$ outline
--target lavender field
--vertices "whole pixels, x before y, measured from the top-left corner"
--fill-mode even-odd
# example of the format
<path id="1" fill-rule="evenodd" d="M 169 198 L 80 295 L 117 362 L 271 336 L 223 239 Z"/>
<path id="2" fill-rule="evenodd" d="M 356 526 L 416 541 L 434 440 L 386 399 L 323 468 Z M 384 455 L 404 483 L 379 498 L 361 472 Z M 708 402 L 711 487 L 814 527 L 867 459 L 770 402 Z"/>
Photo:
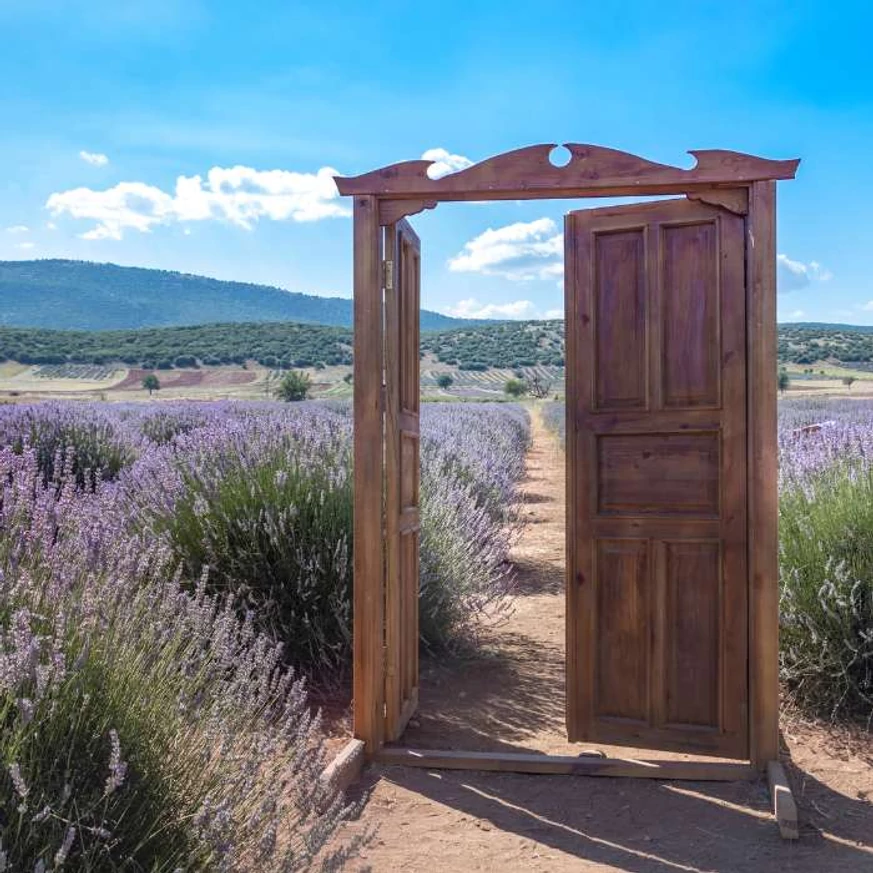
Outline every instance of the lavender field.
<path id="1" fill-rule="evenodd" d="M 869 728 L 873 719 L 873 402 L 859 400 L 791 400 L 779 404 L 780 571 L 780 667 L 785 689 L 804 710 L 823 717 L 857 719 Z M 564 404 L 551 403 L 543 408 L 544 421 L 565 442 Z"/>
<path id="2" fill-rule="evenodd" d="M 351 421 L 347 406 L 320 404 L 164 404 L 146 405 L 53 404 L 0 407 L 0 704 L 3 708 L 2 824 L 0 870 L 36 870 L 288 870 L 341 868 L 355 844 L 326 850 L 349 811 L 317 779 L 325 762 L 320 725 L 309 709 L 305 683 L 334 682 L 348 669 L 351 613 Z M 509 587 L 507 564 L 529 431 L 527 413 L 515 406 L 449 404 L 424 408 L 422 419 L 422 644 L 438 651 L 460 645 L 498 608 Z"/>

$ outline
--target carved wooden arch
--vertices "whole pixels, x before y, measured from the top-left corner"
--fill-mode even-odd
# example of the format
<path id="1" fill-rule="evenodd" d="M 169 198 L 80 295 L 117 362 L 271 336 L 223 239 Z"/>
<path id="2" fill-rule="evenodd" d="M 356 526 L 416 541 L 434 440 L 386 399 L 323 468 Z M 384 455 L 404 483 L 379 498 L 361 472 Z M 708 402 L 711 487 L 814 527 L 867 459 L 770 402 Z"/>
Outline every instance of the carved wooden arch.
<path id="1" fill-rule="evenodd" d="M 552 199 L 683 194 L 720 205 L 740 214 L 747 212 L 747 188 L 752 182 L 794 179 L 799 160 L 771 160 L 728 150 L 691 150 L 696 165 L 687 169 L 651 161 L 626 152 L 589 144 L 568 143 L 564 145 L 572 157 L 565 166 L 555 166 L 549 158 L 557 144 L 540 144 L 507 152 L 437 179 L 429 178 L 428 172 L 434 161 L 416 160 L 397 163 L 354 177 L 335 177 L 341 195 L 369 195 L 379 199 L 379 224 L 386 225 L 435 206 L 440 202 Z"/>
<path id="2" fill-rule="evenodd" d="M 382 640 L 385 590 L 383 573 L 383 415 L 388 401 L 383 386 L 386 335 L 383 314 L 383 228 L 443 202 L 677 195 L 715 205 L 746 218 L 747 443 L 749 648 L 751 682 L 749 691 L 750 773 L 778 760 L 778 640 L 776 422 L 776 309 L 775 182 L 794 178 L 800 160 L 772 160 L 726 150 L 694 150 L 694 166 L 686 168 L 655 162 L 628 153 L 599 146 L 567 143 L 571 158 L 567 166 L 555 167 L 549 159 L 555 144 L 541 144 L 504 153 L 435 180 L 427 176 L 433 161 L 419 160 L 397 163 L 354 177 L 335 177 L 340 194 L 354 198 L 354 317 L 355 343 L 354 406 L 354 729 L 371 756 L 394 756 L 406 763 L 434 763 L 434 755 L 384 749 L 384 683 L 386 667 Z M 472 754 L 444 753 L 437 766 L 476 767 L 544 772 L 577 772 L 578 763 L 538 756 L 535 762 L 520 759 L 532 756 L 496 755 L 484 762 Z M 700 764 L 695 777 L 718 779 L 737 778 L 737 764 Z M 622 775 L 646 776 L 649 764 L 625 763 Z"/>

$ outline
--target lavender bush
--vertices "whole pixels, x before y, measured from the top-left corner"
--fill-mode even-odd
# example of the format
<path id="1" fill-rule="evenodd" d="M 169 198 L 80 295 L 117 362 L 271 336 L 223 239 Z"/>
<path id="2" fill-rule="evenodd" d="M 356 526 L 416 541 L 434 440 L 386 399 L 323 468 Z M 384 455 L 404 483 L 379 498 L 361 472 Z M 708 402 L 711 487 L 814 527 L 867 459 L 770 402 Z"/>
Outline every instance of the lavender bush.
<path id="1" fill-rule="evenodd" d="M 347 405 L 175 404 L 148 406 L 48 404 L 0 409 L 0 695 L 2 747 L 0 766 L 0 870 L 106 870 L 195 871 L 339 869 L 357 845 L 326 849 L 349 810 L 318 780 L 324 763 L 318 719 L 310 715 L 303 684 L 289 666 L 334 671 L 348 660 L 351 615 L 351 422 Z M 443 647 L 464 636 L 508 588 L 507 555 L 529 429 L 525 412 L 508 406 L 446 406 L 424 410 L 422 449 L 422 630 L 425 643 Z"/>
<path id="2" fill-rule="evenodd" d="M 163 544 L 183 569 L 183 579 L 191 586 L 208 567 L 207 592 L 221 596 L 232 593 L 241 615 L 250 610 L 259 628 L 284 642 L 287 661 L 308 671 L 335 673 L 349 663 L 351 613 L 351 419 L 348 404 L 174 403 L 147 405 L 41 405 L 0 411 L 0 433 L 9 445 L 34 447 L 48 476 L 65 456 L 60 435 L 85 433 L 92 441 L 79 440 L 88 451 L 85 467 L 75 450 L 71 455 L 77 468 L 117 482 L 111 488 L 117 502 L 112 511 L 126 522 L 128 532 Z M 504 404 L 441 404 L 424 407 L 422 418 L 422 638 L 430 647 L 444 647 L 469 634 L 487 606 L 497 603 L 506 591 L 509 579 L 506 558 L 511 540 L 517 481 L 522 473 L 529 434 L 527 415 L 521 408 Z M 104 471 L 99 451 L 110 453 L 111 465 Z"/>
<path id="3" fill-rule="evenodd" d="M 112 479 L 135 459 L 143 447 L 143 440 L 127 426 L 123 418 L 110 412 L 106 405 L 92 404 L 85 406 L 64 403 L 41 404 L 3 407 L 0 416 L 0 446 L 8 446 L 20 453 L 27 447 L 34 449 L 44 482 L 54 477 L 56 464 L 62 465 L 69 458 L 71 469 L 79 485 L 84 485 L 87 477 L 89 487 L 94 487 L 97 478 Z"/>
<path id="4" fill-rule="evenodd" d="M 2 732 L 0 870 L 86 870 L 214 871 L 310 869 L 318 855 L 324 869 L 339 869 L 354 845 L 329 852 L 324 847 L 346 815 L 342 802 L 318 781 L 324 760 L 318 721 L 309 715 L 303 686 L 282 663 L 281 647 L 254 630 L 251 619 L 239 619 L 233 601 L 209 598 L 202 580 L 190 594 L 174 572 L 171 554 L 162 543 L 130 535 L 119 512 L 126 505 L 118 487 L 97 483 L 92 493 L 76 486 L 75 459 L 68 456 L 46 485 L 37 450 L 0 450 L 0 695 Z"/>
<path id="5" fill-rule="evenodd" d="M 555 433 L 558 437 L 562 446 L 565 446 L 566 432 L 566 423 L 565 406 L 564 402 L 550 402 L 542 406 L 542 412 L 543 420 L 547 427 Z"/>
<path id="6" fill-rule="evenodd" d="M 873 720 L 873 406 L 866 402 L 791 402 L 782 404 L 780 415 L 780 588 L 781 634 L 780 657 L 782 676 L 801 705 L 834 718 L 845 715 Z"/>
<path id="7" fill-rule="evenodd" d="M 524 458 L 530 437 L 529 418 L 521 407 L 498 404 L 436 404 L 423 410 L 421 513 L 420 624 L 422 640 L 429 648 L 447 648 L 467 639 L 490 606 L 496 614 L 511 585 L 511 569 L 506 559 L 513 539 L 518 501 L 517 484 L 524 470 Z"/>

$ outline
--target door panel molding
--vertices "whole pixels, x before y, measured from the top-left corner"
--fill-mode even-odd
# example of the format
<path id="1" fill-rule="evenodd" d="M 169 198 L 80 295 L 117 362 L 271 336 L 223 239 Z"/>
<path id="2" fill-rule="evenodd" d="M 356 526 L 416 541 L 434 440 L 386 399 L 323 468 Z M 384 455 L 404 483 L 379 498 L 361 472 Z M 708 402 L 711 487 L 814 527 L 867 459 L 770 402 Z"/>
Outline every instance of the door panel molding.
<path id="1" fill-rule="evenodd" d="M 567 721 L 570 741 L 591 741 L 741 758 L 748 757 L 748 601 L 746 500 L 745 219 L 716 205 L 679 199 L 570 213 L 565 220 L 567 373 L 568 553 L 567 608 Z"/>

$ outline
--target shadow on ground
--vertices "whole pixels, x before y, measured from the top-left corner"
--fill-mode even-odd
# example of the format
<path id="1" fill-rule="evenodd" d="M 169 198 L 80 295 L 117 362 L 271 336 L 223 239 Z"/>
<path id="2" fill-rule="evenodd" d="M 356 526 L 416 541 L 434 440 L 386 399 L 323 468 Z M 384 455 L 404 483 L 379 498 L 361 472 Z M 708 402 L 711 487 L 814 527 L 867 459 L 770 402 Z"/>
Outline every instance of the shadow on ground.
<path id="1" fill-rule="evenodd" d="M 438 871 L 454 869 L 551 870 L 613 869 L 635 873 L 672 873 L 676 871 L 746 871 L 757 873 L 837 873 L 873 870 L 873 819 L 870 804 L 840 795 L 806 774 L 805 778 L 830 813 L 826 822 L 810 821 L 804 808 L 801 841 L 790 843 L 781 839 L 769 809 L 765 782 L 713 783 L 673 783 L 605 778 L 438 771 L 397 767 L 378 767 L 368 771 L 361 789 L 366 792 L 382 779 L 403 794 L 408 792 L 455 812 L 452 837 L 443 832 L 409 830 L 403 842 L 404 869 Z M 493 867 L 475 865 L 475 854 L 496 840 L 499 831 L 501 848 L 507 845 L 506 835 L 517 837 L 506 857 L 492 856 Z M 455 861 L 452 846 L 467 846 Z M 387 858 L 384 834 L 379 856 Z M 430 852 L 435 845 L 441 846 L 438 855 Z M 374 871 L 394 869 L 380 864 Z M 483 831 L 495 838 L 482 840 Z"/>

